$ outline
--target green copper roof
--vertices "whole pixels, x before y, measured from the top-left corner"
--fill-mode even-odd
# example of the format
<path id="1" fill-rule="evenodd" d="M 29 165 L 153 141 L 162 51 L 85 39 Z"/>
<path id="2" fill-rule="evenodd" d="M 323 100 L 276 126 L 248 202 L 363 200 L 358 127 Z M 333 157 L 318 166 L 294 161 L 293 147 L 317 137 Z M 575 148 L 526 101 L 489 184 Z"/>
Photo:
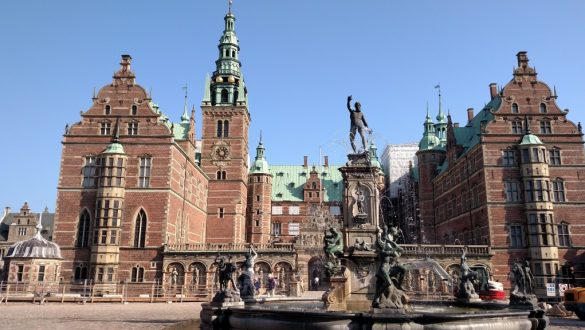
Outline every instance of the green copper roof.
<path id="1" fill-rule="evenodd" d="M 189 122 L 182 122 L 180 123 L 176 123 L 172 124 L 173 131 L 173 135 L 174 139 L 179 140 L 186 140 L 188 137 L 189 126 Z"/>
<path id="2" fill-rule="evenodd" d="M 124 148 L 123 148 L 122 144 L 118 143 L 110 143 L 102 153 L 105 154 L 125 154 Z"/>
<path id="3" fill-rule="evenodd" d="M 381 168 L 381 165 L 378 158 L 377 153 L 377 147 L 374 142 L 373 139 L 370 144 L 369 153 L 370 151 L 370 162 L 372 166 L 376 167 Z"/>
<path id="4" fill-rule="evenodd" d="M 520 143 L 520 145 L 542 145 L 543 143 L 536 135 L 532 134 L 525 134 L 522 139 Z"/>
<path id="5" fill-rule="evenodd" d="M 303 202 L 304 186 L 310 175 L 311 168 L 307 168 L 301 165 L 278 165 L 270 167 L 270 172 L 273 176 L 272 197 L 272 201 L 284 201 Z M 341 173 L 338 166 L 317 166 L 316 169 L 323 184 L 324 192 L 324 202 L 335 201 L 342 202 L 343 190 L 343 182 Z"/>
<path id="6" fill-rule="evenodd" d="M 481 126 L 483 121 L 486 124 L 493 120 L 494 116 L 491 112 L 499 109 L 501 103 L 501 99 L 498 95 L 488 103 L 466 126 L 457 128 L 454 127 L 453 130 L 457 144 L 462 146 L 466 152 L 480 142 L 479 138 L 481 131 Z"/>
<path id="7" fill-rule="evenodd" d="M 265 150 L 260 137 L 260 141 L 259 144 L 256 149 L 256 155 L 255 160 L 252 165 L 250 169 L 250 174 L 270 174 L 269 170 L 269 166 L 264 156 L 264 152 Z"/>

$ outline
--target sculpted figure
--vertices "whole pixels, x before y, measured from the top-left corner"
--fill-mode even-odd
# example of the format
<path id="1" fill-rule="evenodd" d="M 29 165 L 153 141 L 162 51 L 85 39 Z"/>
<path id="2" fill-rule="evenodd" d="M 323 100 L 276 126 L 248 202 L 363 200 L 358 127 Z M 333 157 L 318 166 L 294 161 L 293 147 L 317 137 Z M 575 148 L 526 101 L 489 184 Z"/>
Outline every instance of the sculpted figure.
<path id="1" fill-rule="evenodd" d="M 231 282 L 233 288 L 236 289 L 236 286 L 233 280 L 232 275 L 236 270 L 236 266 L 231 261 L 231 256 L 228 256 L 227 262 L 225 259 L 226 257 L 218 255 L 215 260 L 218 264 L 220 291 L 227 291 L 229 282 Z"/>
<path id="2" fill-rule="evenodd" d="M 362 141 L 362 150 L 366 151 L 367 139 L 365 135 L 366 132 L 371 132 L 371 130 L 368 126 L 364 116 L 361 110 L 361 105 L 358 101 L 354 103 L 355 110 L 351 108 L 351 104 L 352 96 L 350 95 L 347 99 L 347 108 L 350 114 L 350 124 L 351 122 L 350 131 L 350 142 L 354 153 L 358 152 L 357 151 L 354 140 L 355 138 L 356 131 L 359 133 Z"/>
<path id="3" fill-rule="evenodd" d="M 359 214 L 364 214 L 366 213 L 365 208 L 365 198 L 363 193 L 361 189 L 358 188 L 356 191 L 356 202 Z"/>
<path id="4" fill-rule="evenodd" d="M 245 253 L 245 260 L 242 266 L 243 272 L 239 275 L 238 280 L 239 284 L 240 294 L 243 298 L 246 297 L 254 297 L 256 291 L 254 283 L 254 265 L 257 254 L 253 247 L 253 244 L 250 244 L 249 251 Z"/>
<path id="5" fill-rule="evenodd" d="M 324 251 L 326 255 L 327 259 L 336 259 L 337 257 L 336 255 L 343 252 L 343 248 L 342 239 L 341 233 L 331 226 L 328 233 L 325 234 L 324 239 Z"/>
<path id="6" fill-rule="evenodd" d="M 376 274 L 376 290 L 372 306 L 376 308 L 402 308 L 404 294 L 403 293 L 402 284 L 406 270 L 398 261 L 398 259 L 404 250 L 395 243 L 394 239 L 397 232 L 396 227 L 392 227 L 388 230 L 382 230 L 378 227 L 378 236 L 376 242 L 380 264 Z M 398 293 L 395 295 L 391 295 L 391 292 Z"/>

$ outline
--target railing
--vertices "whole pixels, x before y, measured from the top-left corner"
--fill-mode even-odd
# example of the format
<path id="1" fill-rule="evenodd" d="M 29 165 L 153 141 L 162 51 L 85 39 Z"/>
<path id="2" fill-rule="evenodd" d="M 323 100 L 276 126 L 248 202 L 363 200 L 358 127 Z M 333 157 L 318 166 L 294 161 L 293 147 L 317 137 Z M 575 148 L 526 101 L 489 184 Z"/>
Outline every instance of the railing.
<path id="1" fill-rule="evenodd" d="M 9 283 L 0 281 L 0 302 L 19 301 L 44 302 L 48 301 L 57 302 L 80 302 L 84 303 L 103 302 L 161 302 L 208 301 L 212 294 L 205 285 L 177 285 L 150 283 L 105 283 L 71 284 L 58 283 L 50 284 L 32 284 L 23 282 Z"/>
<path id="2" fill-rule="evenodd" d="M 448 255 L 455 256 L 460 256 L 464 250 L 467 256 L 487 256 L 492 254 L 490 246 L 484 245 L 429 245 L 401 244 L 400 246 L 404 249 L 403 255 L 440 256 L 444 256 Z"/>
<path id="3" fill-rule="evenodd" d="M 247 243 L 196 243 L 192 244 L 186 243 L 188 244 L 175 244 L 165 245 L 164 252 L 236 252 L 247 252 L 251 246 Z M 275 244 L 262 244 L 254 245 L 254 249 L 259 253 L 264 252 L 294 252 L 295 250 L 293 243 L 277 243 Z"/>

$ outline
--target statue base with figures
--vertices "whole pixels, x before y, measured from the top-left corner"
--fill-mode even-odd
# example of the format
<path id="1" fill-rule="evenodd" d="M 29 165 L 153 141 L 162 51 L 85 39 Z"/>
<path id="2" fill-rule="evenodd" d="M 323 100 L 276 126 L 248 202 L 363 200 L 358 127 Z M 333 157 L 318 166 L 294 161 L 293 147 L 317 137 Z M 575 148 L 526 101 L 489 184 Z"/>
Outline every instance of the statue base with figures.
<path id="1" fill-rule="evenodd" d="M 326 310 L 331 311 L 340 311 L 347 310 L 347 297 L 349 293 L 347 282 L 347 278 L 342 275 L 334 276 L 329 278 L 330 288 L 323 294 L 322 299 L 324 303 Z"/>
<path id="2" fill-rule="evenodd" d="M 243 301 L 238 291 L 228 289 L 226 290 L 217 292 L 212 299 L 211 305 L 220 306 L 227 303 L 229 304 L 236 303 L 240 303 L 240 301 L 243 305 Z"/>
<path id="3" fill-rule="evenodd" d="M 238 278 L 238 282 L 240 290 L 239 294 L 241 298 L 245 300 L 248 299 L 254 299 L 256 290 L 254 285 L 253 278 L 254 274 L 247 271 L 243 271 Z"/>
<path id="4" fill-rule="evenodd" d="M 538 304 L 538 300 L 536 295 L 532 294 L 514 293 L 514 292 L 510 294 L 510 300 L 509 305 L 511 308 L 524 309 L 534 310 L 539 309 Z"/>
<path id="5" fill-rule="evenodd" d="M 475 291 L 473 284 L 470 280 L 465 280 L 461 281 L 458 288 L 458 292 L 456 297 L 458 302 L 463 303 L 478 303 L 482 301 L 479 297 L 479 296 Z"/>

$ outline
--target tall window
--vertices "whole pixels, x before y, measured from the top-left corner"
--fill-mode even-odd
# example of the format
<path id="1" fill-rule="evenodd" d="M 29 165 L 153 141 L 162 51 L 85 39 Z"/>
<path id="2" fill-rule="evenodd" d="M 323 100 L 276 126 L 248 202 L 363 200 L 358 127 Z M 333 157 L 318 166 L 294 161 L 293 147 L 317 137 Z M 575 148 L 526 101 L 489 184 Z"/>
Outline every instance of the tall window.
<path id="1" fill-rule="evenodd" d="M 142 157 L 140 158 L 139 179 L 139 187 L 142 188 L 148 188 L 149 186 L 150 181 L 151 167 L 152 161 L 151 157 Z"/>
<path id="2" fill-rule="evenodd" d="M 18 265 L 17 272 L 17 282 L 22 282 L 23 280 L 24 269 L 24 265 Z"/>
<path id="3" fill-rule="evenodd" d="M 553 181 L 552 180 L 553 193 L 553 197 L 555 202 L 564 202 L 566 201 L 565 194 L 564 185 L 564 181 L 558 178 Z"/>
<path id="4" fill-rule="evenodd" d="M 554 149 L 549 150 L 549 164 L 552 165 L 561 165 L 561 160 L 560 149 L 556 148 L 552 148 Z"/>
<path id="5" fill-rule="evenodd" d="M 520 200 L 519 191 L 519 182 L 513 181 L 507 181 L 504 183 L 505 187 L 506 201 L 509 202 L 516 202 Z"/>
<path id="6" fill-rule="evenodd" d="M 504 150 L 503 153 L 503 165 L 506 166 L 512 166 L 516 165 L 515 152 L 514 150 Z"/>
<path id="7" fill-rule="evenodd" d="M 137 113 L 137 105 L 132 105 L 131 110 L 131 115 L 136 115 Z"/>
<path id="8" fill-rule="evenodd" d="M 229 121 L 227 120 L 218 120 L 217 123 L 217 137 L 229 137 Z"/>
<path id="9" fill-rule="evenodd" d="M 228 91 L 226 89 L 222 89 L 221 94 L 221 103 L 228 103 Z"/>
<path id="10" fill-rule="evenodd" d="M 23 228 L 22 227 L 18 228 L 18 235 L 21 236 L 26 236 L 27 230 L 27 228 Z"/>
<path id="11" fill-rule="evenodd" d="M 550 246 L 554 245 L 553 231 L 552 224 L 552 214 L 542 213 L 535 214 L 531 212 L 528 216 L 528 226 L 531 246 Z"/>
<path id="12" fill-rule="evenodd" d="M 522 238 L 522 226 L 520 225 L 511 225 L 510 228 L 510 246 L 513 248 L 519 248 L 523 247 Z"/>
<path id="13" fill-rule="evenodd" d="M 272 235 L 275 236 L 280 236 L 281 234 L 281 223 L 275 223 L 277 222 L 273 223 L 272 224 Z"/>
<path id="14" fill-rule="evenodd" d="M 79 219 L 77 236 L 76 247 L 81 248 L 89 246 L 90 226 L 90 215 L 86 208 L 81 214 Z"/>
<path id="15" fill-rule="evenodd" d="M 103 135 L 110 135 L 111 133 L 111 123 L 107 122 L 102 122 L 100 128 L 100 134 Z"/>
<path id="16" fill-rule="evenodd" d="M 106 105 L 104 109 L 105 116 L 106 115 L 110 115 L 111 113 L 111 107 L 110 105 Z"/>
<path id="17" fill-rule="evenodd" d="M 539 112 L 542 113 L 547 113 L 547 108 L 545 104 L 543 103 L 542 102 L 539 106 Z"/>
<path id="18" fill-rule="evenodd" d="M 137 135 L 138 133 L 138 122 L 132 122 L 128 123 L 128 135 Z"/>
<path id="19" fill-rule="evenodd" d="M 552 133 L 550 120 L 544 119 L 540 122 L 540 133 L 545 134 L 550 134 Z"/>
<path id="20" fill-rule="evenodd" d="M 38 282 L 44 282 L 45 274 L 45 265 L 40 265 L 39 267 L 38 278 Z"/>
<path id="21" fill-rule="evenodd" d="M 559 244 L 557 244 L 561 247 L 570 247 L 571 241 L 570 243 L 569 225 L 566 223 L 562 223 L 558 225 L 557 226 L 558 240 Z"/>
<path id="22" fill-rule="evenodd" d="M 225 213 L 225 209 L 223 207 L 219 207 L 221 208 L 218 208 L 218 217 L 220 218 L 224 218 Z"/>
<path id="23" fill-rule="evenodd" d="M 85 165 L 83 169 L 83 187 L 86 188 L 94 187 L 97 185 L 97 181 L 99 177 L 99 162 L 101 161 L 94 156 L 90 155 L 85 157 Z"/>
<path id="24" fill-rule="evenodd" d="M 132 282 L 143 282 L 144 280 L 144 268 L 142 267 L 137 266 L 132 268 L 131 281 Z"/>
<path id="25" fill-rule="evenodd" d="M 511 122 L 512 128 L 512 133 L 515 134 L 522 134 L 523 132 L 522 121 L 518 120 L 515 120 Z"/>
<path id="26" fill-rule="evenodd" d="M 136 219 L 134 237 L 134 247 L 138 247 L 140 248 L 145 247 L 145 240 L 147 224 L 147 218 L 145 212 L 141 209 Z"/>
<path id="27" fill-rule="evenodd" d="M 80 281 L 88 278 L 87 273 L 87 267 L 82 265 L 80 265 L 75 268 L 74 276 L 74 280 L 76 281 Z"/>
<path id="28" fill-rule="evenodd" d="M 102 167 L 101 171 L 100 182 L 101 186 L 106 187 L 114 186 L 119 187 L 123 185 L 123 179 L 124 174 L 123 172 L 124 160 L 121 158 L 112 157 L 108 157 L 102 160 Z"/>
<path id="29" fill-rule="evenodd" d="M 514 103 L 513 103 L 511 107 L 511 112 L 514 113 L 519 113 L 519 109 L 518 104 Z"/>

